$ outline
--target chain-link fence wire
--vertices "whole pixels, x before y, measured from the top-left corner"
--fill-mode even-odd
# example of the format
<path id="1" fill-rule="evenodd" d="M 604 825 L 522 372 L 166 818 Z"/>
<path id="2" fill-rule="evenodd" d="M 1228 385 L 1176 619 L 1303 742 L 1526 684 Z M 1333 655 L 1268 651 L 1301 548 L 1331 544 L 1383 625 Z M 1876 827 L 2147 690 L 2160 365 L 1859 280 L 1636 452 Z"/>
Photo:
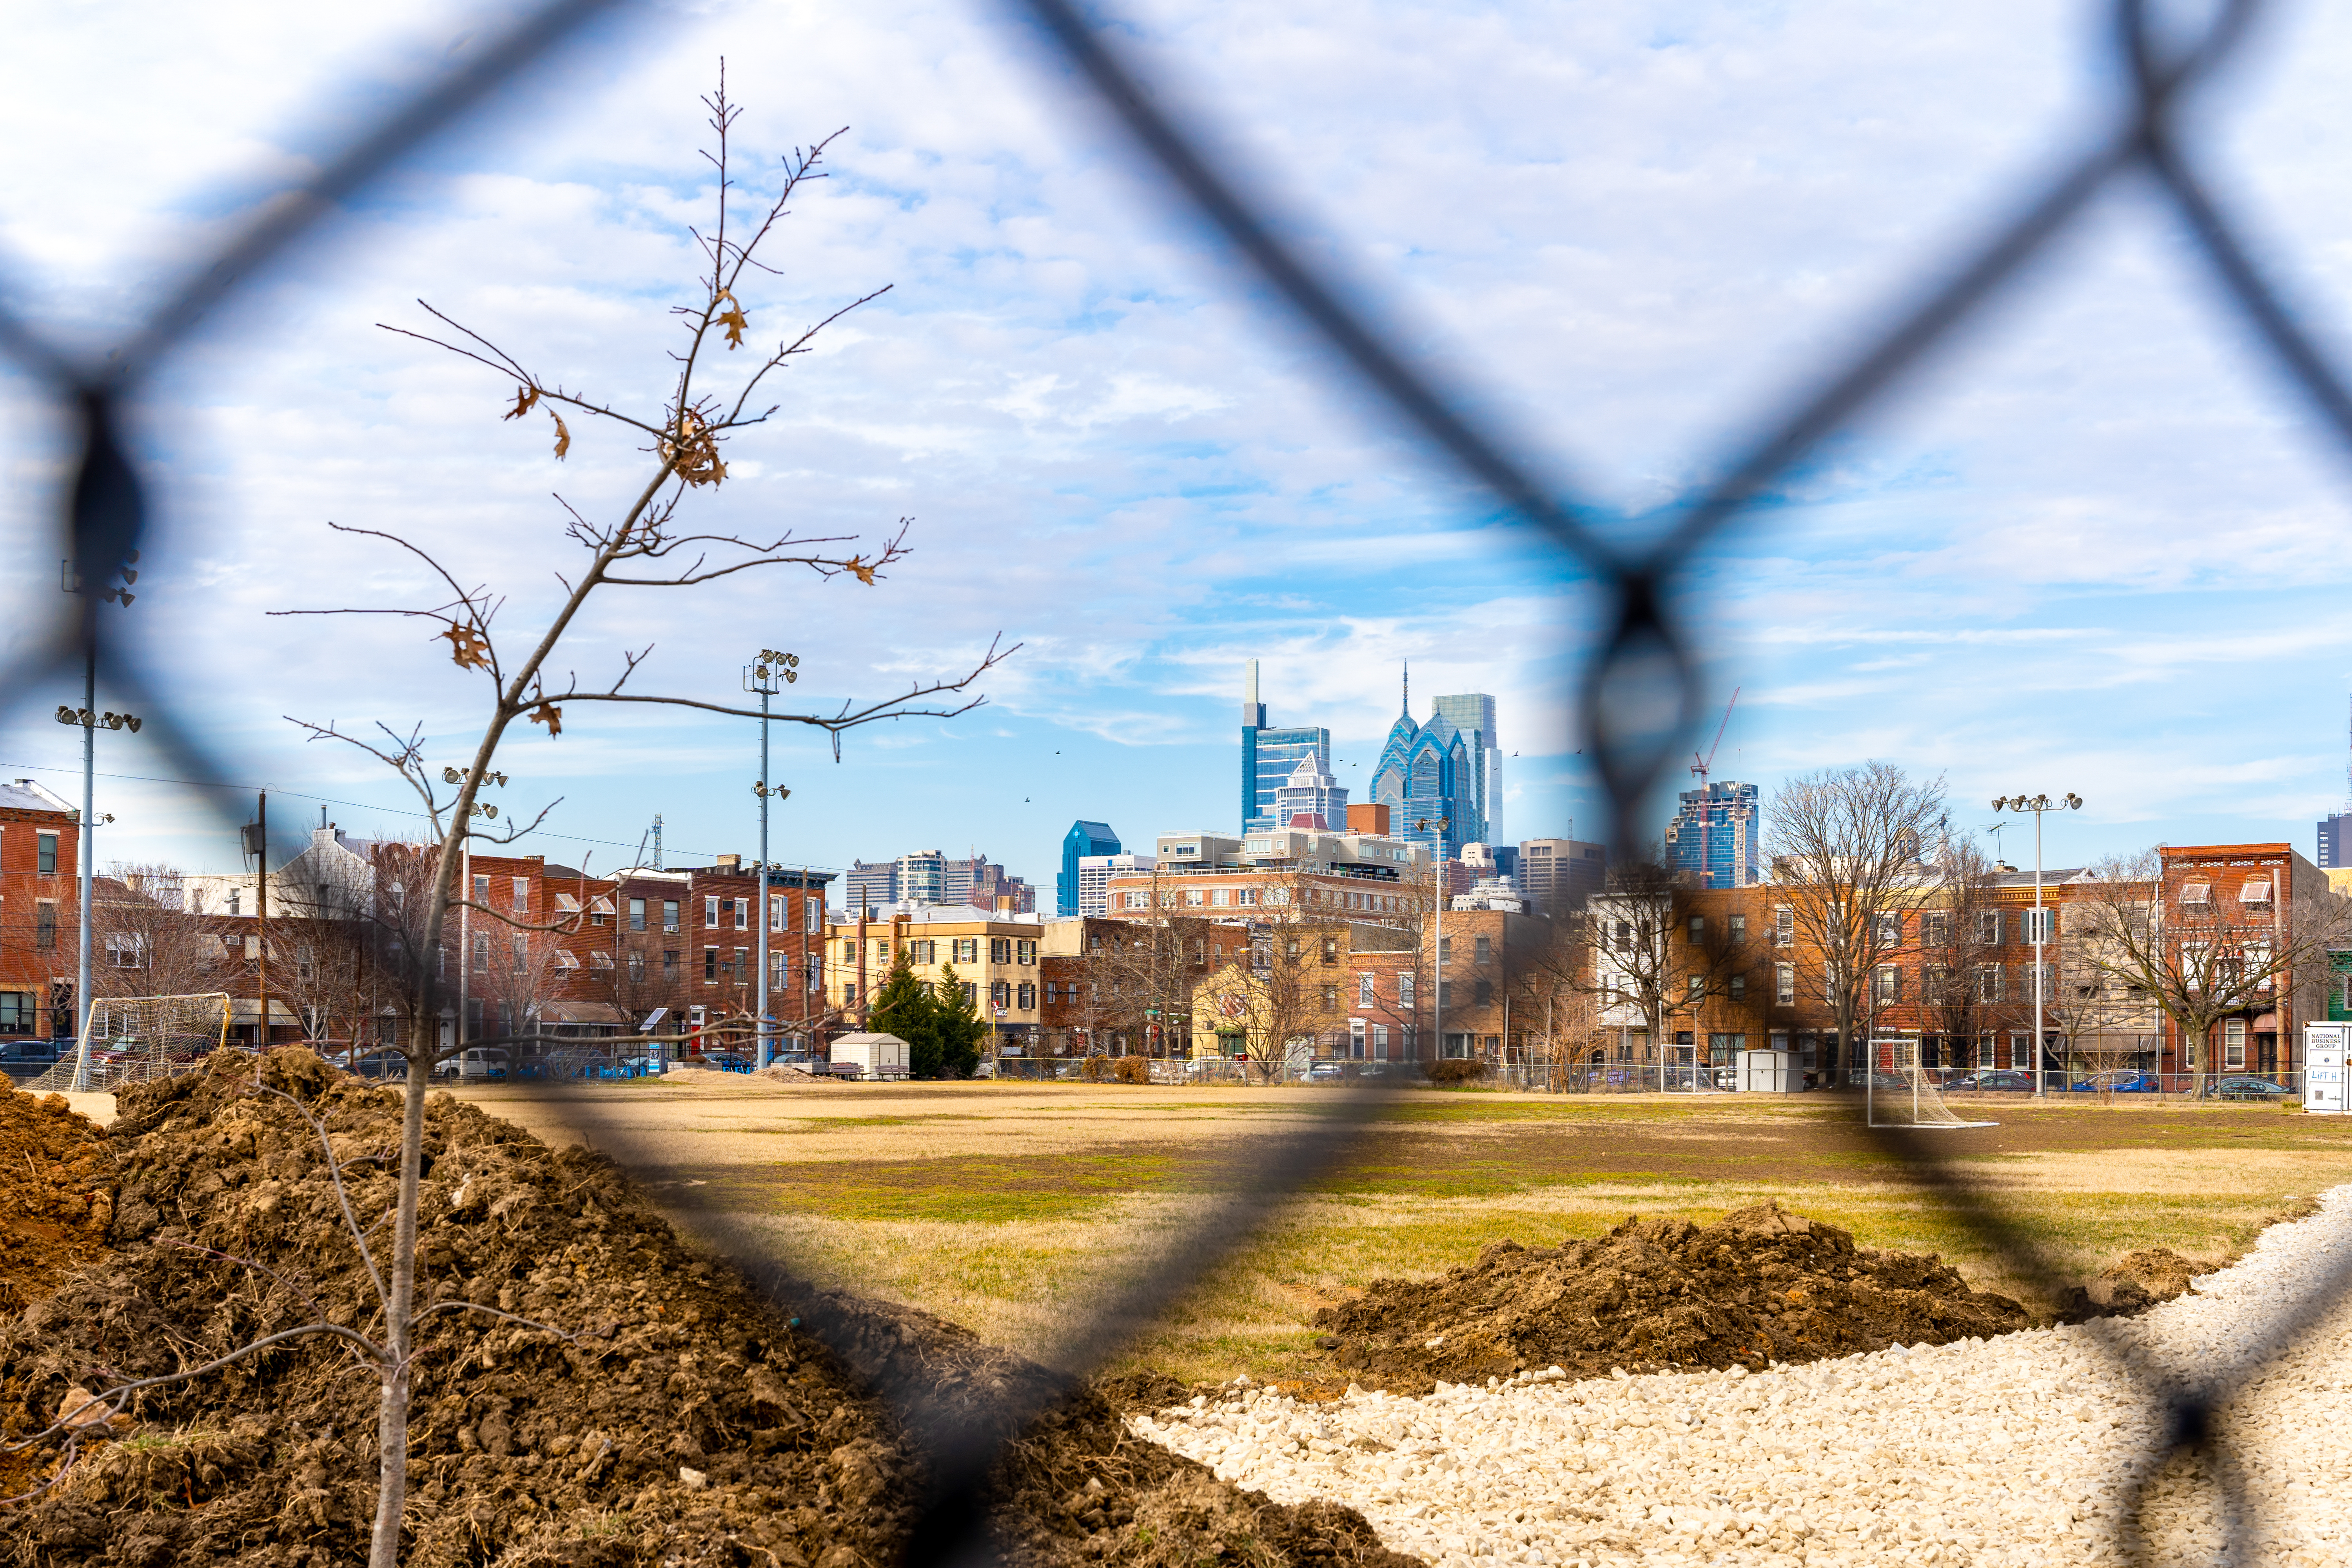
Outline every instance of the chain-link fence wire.
<path id="1" fill-rule="evenodd" d="M 1018 1 L 1156 167 L 1167 195 L 1207 216 L 1357 381 L 1377 392 L 1402 425 L 1552 543 L 1565 573 L 1586 574 L 1610 600 L 1606 632 L 1579 680 L 1578 707 L 1622 850 L 1633 843 L 1644 803 L 1696 722 L 1700 678 L 1686 633 L 1667 610 L 1683 574 L 1768 485 L 1923 366 L 2116 181 L 2147 179 L 2179 216 L 2214 274 L 2215 298 L 2250 320 L 2292 387 L 2352 457 L 2352 392 L 2266 278 L 2179 131 L 2182 104 L 2223 68 L 2258 18 L 2261 0 L 2222 0 L 2193 37 L 2168 34 L 2149 0 L 2116 0 L 2112 44 L 2133 90 L 2108 127 L 2078 149 L 1957 262 L 1939 258 L 1908 302 L 1890 310 L 1860 353 L 1776 401 L 1751 444 L 1726 454 L 1722 479 L 1683 509 L 1645 549 L 1609 542 L 1586 520 L 1597 513 L 1535 476 L 1572 469 L 1521 451 L 1468 411 L 1474 405 L 1398 350 L 1394 331 L 1325 270 L 1307 266 L 1211 153 L 1203 136 L 1160 106 L 1110 36 L 1066 0 Z M 270 264 L 282 262 L 320 217 L 545 57 L 616 0 L 554 0 L 340 154 L 292 199 L 275 204 L 159 307 L 130 343 L 98 367 L 82 363 L 0 309 L 0 348 L 36 374 L 81 436 L 81 457 L 59 523 L 61 553 L 77 563 L 89 590 L 111 583 L 138 549 L 148 517 L 142 485 L 120 440 L 121 410 L 211 310 Z M 987 1479 L 1005 1447 L 1062 1390 L 1100 1366 L 1241 1243 L 1276 1204 L 1343 1162 L 1382 1106 L 1379 1088 L 1319 1096 L 1301 1131 L 1255 1144 L 1231 1191 L 1044 1355 L 1057 1372 L 993 1401 L 949 1400 L 867 1363 L 931 1458 L 932 1482 L 907 1556 L 915 1568 L 985 1560 Z M 2336 1248 L 2334 1263 L 2242 1331 L 2236 1356 L 2190 1368 L 2165 1366 L 2118 1336 L 2098 1340 L 2162 1419 L 2163 1441 L 2139 1456 L 2116 1545 L 2136 1555 L 2143 1489 L 2176 1455 L 2191 1455 L 2215 1489 L 2232 1558 L 2255 1530 L 2242 1458 L 2226 1447 L 2221 1418 L 2235 1394 L 2333 1310 L 2352 1277 L 2352 1248 Z M 199 781 L 226 780 L 190 724 L 159 700 L 136 633 L 102 632 L 97 593 L 88 590 L 36 633 L 0 677 L 0 715 L 13 716 L 79 665 L 147 710 L 174 758 Z M 1930 1134 L 1862 1125 L 1854 1132 L 1901 1161 L 1926 1190 L 2016 1272 L 2054 1298 L 2068 1280 L 2027 1223 L 1969 1181 Z M 810 1289 L 740 1219 L 688 1203 L 679 1216 L 777 1301 L 804 1299 Z M 592 1099 L 567 1097 L 577 1130 L 625 1165 L 658 1170 L 665 1157 Z"/>

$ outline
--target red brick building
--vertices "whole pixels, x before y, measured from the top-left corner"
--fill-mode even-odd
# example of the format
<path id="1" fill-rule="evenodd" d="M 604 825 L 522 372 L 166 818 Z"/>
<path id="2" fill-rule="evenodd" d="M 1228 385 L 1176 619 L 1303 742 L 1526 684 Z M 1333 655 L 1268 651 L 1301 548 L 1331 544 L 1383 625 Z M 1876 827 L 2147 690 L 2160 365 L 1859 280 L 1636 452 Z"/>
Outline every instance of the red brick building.
<path id="1" fill-rule="evenodd" d="M 71 1036 L 72 988 L 78 957 L 79 812 L 30 779 L 20 779 L 0 787 L 0 1039 Z"/>

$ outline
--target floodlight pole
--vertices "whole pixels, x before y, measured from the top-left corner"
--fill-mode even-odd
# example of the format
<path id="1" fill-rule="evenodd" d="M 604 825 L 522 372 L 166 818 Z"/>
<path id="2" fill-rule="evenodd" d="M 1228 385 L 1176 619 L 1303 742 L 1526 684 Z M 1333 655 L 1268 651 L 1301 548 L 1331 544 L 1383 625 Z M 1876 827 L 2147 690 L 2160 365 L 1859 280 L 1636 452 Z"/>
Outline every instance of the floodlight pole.
<path id="1" fill-rule="evenodd" d="M 761 731 L 759 777 L 752 788 L 760 802 L 759 850 L 755 911 L 758 973 L 755 992 L 754 1067 L 768 1066 L 772 1026 L 770 982 L 771 954 L 769 937 L 772 921 L 769 890 L 769 805 L 771 799 L 788 795 L 790 790 L 769 784 L 770 699 L 784 685 L 797 680 L 797 655 L 763 648 L 753 665 L 743 668 L 742 688 L 760 696 Z"/>
<path id="2" fill-rule="evenodd" d="M 2051 810 L 2079 810 L 2084 804 L 2080 796 L 2069 793 L 2055 801 L 2046 795 L 1998 797 L 1992 802 L 1993 809 L 2032 813 L 2035 826 L 2035 889 L 2032 936 L 2034 957 L 2034 1029 L 2032 1042 L 2035 1096 L 2045 1095 L 2044 1039 L 2046 913 L 2044 907 L 2042 833 L 2042 815 Z"/>

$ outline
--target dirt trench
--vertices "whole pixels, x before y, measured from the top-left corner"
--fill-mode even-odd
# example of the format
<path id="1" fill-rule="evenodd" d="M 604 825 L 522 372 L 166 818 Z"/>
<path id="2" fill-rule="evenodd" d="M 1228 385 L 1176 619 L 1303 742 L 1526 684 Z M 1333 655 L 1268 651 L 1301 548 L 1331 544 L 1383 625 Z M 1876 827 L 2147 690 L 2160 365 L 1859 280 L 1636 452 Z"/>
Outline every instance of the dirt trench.
<path id="1" fill-rule="evenodd" d="M 770 1568 L 882 1568 L 899 1560 L 939 1455 L 895 1414 L 894 1397 L 935 1396 L 978 1431 L 1012 1394 L 1060 1397 L 990 1472 L 982 1489 L 997 1554 L 1024 1568 L 1109 1563 L 1149 1568 L 1410 1568 L 1349 1509 L 1279 1507 L 1128 1433 L 1101 1391 L 1059 1389 L 1046 1373 L 928 1314 L 811 1292 L 782 1310 L 731 1268 L 693 1252 L 607 1160 L 577 1148 L 557 1152 L 478 1110 L 436 1094 L 427 1111 L 420 1246 L 422 1327 L 404 1561 L 414 1564 L 763 1564 Z M 345 1224 L 318 1136 L 288 1100 L 257 1090 L 253 1058 L 224 1052 L 211 1072 L 123 1091 L 115 1125 L 102 1135 L 53 1098 L 0 1097 L 0 1146 L 26 1154 L 34 1240 L 11 1226 L 0 1316 L 0 1430 L 17 1436 L 47 1426 L 73 1390 L 196 1366 L 264 1334 L 320 1320 L 371 1332 L 380 1325 L 377 1289 Z M 6 1512 L 0 1564 L 344 1564 L 363 1559 L 374 1494 L 376 1376 L 328 1336 L 315 1336 L 131 1398 L 125 1432 L 86 1450 L 60 1476 L 54 1447 L 21 1457 L 8 1494 L 50 1483 Z M 399 1093 L 346 1079 L 302 1050 L 278 1049 L 257 1068 L 259 1081 L 301 1101 L 327 1128 L 353 1210 L 381 1256 L 394 1194 Z"/>

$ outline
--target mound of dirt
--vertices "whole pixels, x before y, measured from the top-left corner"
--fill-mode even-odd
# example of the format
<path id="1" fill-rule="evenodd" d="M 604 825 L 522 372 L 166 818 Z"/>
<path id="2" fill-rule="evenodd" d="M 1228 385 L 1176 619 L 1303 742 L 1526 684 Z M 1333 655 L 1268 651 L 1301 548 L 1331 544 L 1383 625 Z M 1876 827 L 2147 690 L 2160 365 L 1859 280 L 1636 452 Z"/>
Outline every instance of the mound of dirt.
<path id="1" fill-rule="evenodd" d="M 2197 1262 L 2160 1246 L 2131 1252 L 2098 1275 L 2088 1286 L 2074 1288 L 2062 1311 L 2063 1321 L 2082 1321 L 2099 1317 L 2133 1315 L 2188 1292 L 2196 1276 L 2211 1271 L 2218 1266 Z"/>
<path id="2" fill-rule="evenodd" d="M 550 1148 L 475 1108 L 436 1094 L 426 1115 L 419 1304 L 489 1307 L 550 1326 L 543 1330 L 466 1309 L 436 1311 L 419 1328 L 404 1563 L 415 1564 L 758 1563 L 777 1568 L 864 1568 L 897 1559 L 912 1521 L 929 1457 L 890 1413 L 884 1376 L 954 1382 L 981 1405 L 1015 1379 L 1047 1375 L 942 1323 L 846 1298 L 811 1298 L 839 1354 L 729 1269 L 695 1255 L 603 1155 Z M 45 1426 L 72 1390 L 194 1367 L 262 1335 L 319 1320 L 377 1332 L 380 1298 L 346 1226 L 318 1136 L 285 1100 L 252 1092 L 253 1058 L 224 1054 L 211 1072 L 124 1090 L 95 1171 L 112 1190 L 110 1247 L 13 1318 L 0 1316 L 0 1428 L 16 1435 Z M 84 1455 L 44 1493 L 9 1511 L 0 1563 L 328 1564 L 363 1560 L 374 1495 L 377 1378 L 330 1336 L 313 1336 L 132 1398 L 133 1429 Z M 1219 1559 L 1402 1568 L 1350 1511 L 1277 1509 L 1157 1449 L 1142 1455 L 1107 1407 L 1081 1394 L 1034 1433 L 995 1477 L 998 1538 L 1033 1568 Z M 400 1125 L 399 1092 L 343 1078 L 302 1050 L 278 1049 L 262 1064 L 265 1081 L 300 1100 L 328 1128 L 350 1197 L 383 1260 Z"/>
<path id="3" fill-rule="evenodd" d="M 113 1215 L 111 1162 L 102 1131 L 70 1110 L 63 1095 L 22 1093 L 0 1075 L 0 1313 L 12 1313 L 53 1290 L 70 1270 L 100 1255 Z"/>
<path id="4" fill-rule="evenodd" d="M 1675 1218 L 1632 1218 L 1600 1238 L 1533 1250 L 1506 1240 L 1486 1247 L 1476 1263 L 1428 1281 L 1375 1280 L 1360 1297 L 1316 1314 L 1333 1368 L 1360 1384 L 1407 1394 L 1427 1393 L 1438 1380 L 1459 1383 L 1558 1365 L 1574 1377 L 1654 1370 L 1809 1362 L 1895 1344 L 1941 1343 L 2027 1327 L 2030 1315 L 2014 1300 L 1972 1289 L 1940 1258 L 1859 1248 L 1849 1233 L 1766 1205 L 1738 1210 L 1710 1226 Z"/>

